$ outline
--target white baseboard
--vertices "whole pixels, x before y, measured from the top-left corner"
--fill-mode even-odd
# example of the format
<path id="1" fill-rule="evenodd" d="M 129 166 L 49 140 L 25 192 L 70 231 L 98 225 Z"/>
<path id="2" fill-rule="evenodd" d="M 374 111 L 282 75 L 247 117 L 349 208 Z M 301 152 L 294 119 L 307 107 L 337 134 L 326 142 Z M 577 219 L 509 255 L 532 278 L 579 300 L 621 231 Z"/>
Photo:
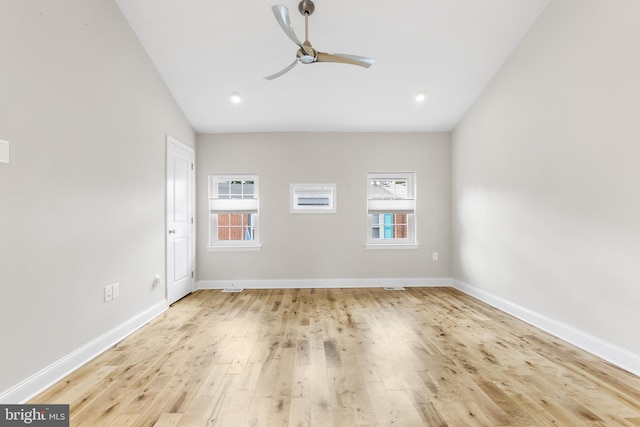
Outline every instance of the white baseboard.
<path id="1" fill-rule="evenodd" d="M 452 278 L 452 287 L 492 306 L 538 328 L 547 332 L 584 350 L 634 374 L 640 376 L 640 356 L 618 347 L 567 325 L 503 299 L 485 291 Z"/>
<path id="2" fill-rule="evenodd" d="M 86 363 L 114 345 L 168 309 L 167 301 L 163 300 L 102 335 L 16 385 L 0 394 L 0 404 L 18 404 L 26 402 Z"/>
<path id="3" fill-rule="evenodd" d="M 373 279 L 278 279 L 256 280 L 203 280 L 196 283 L 197 289 L 225 289 L 242 288 L 246 289 L 311 288 L 362 288 L 385 287 L 447 287 L 451 286 L 451 278 L 389 278 L 385 279 L 377 278 Z"/>

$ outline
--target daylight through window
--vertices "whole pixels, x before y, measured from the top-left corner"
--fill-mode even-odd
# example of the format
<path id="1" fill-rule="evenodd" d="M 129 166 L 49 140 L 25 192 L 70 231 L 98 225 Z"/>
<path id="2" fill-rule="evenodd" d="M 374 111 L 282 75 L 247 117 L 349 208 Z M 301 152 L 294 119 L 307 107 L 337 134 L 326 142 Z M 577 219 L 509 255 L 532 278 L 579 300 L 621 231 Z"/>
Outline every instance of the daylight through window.
<path id="1" fill-rule="evenodd" d="M 415 173 L 395 173 L 391 174 L 369 173 L 368 178 L 368 198 L 367 202 L 368 224 L 368 232 L 367 241 L 368 245 L 415 245 Z"/>
<path id="2" fill-rule="evenodd" d="M 231 176 L 227 175 L 210 176 L 209 182 L 210 202 L 210 249 L 226 249 L 259 247 L 258 238 L 258 180 L 256 175 Z"/>

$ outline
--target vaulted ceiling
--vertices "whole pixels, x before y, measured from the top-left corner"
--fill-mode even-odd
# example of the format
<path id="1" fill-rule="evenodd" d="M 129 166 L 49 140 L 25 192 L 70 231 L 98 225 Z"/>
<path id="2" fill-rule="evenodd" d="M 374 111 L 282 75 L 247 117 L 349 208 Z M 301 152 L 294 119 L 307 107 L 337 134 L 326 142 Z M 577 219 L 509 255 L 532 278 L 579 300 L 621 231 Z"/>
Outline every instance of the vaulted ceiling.
<path id="1" fill-rule="evenodd" d="M 196 0 L 115 0 L 119 6 L 178 103 L 198 133 L 218 133 L 277 131 L 447 131 L 454 127 L 547 5 L 550 0 L 405 0 L 394 2 L 363 0 L 315 0 L 315 11 L 309 18 L 309 39 L 319 51 L 352 54 L 375 58 L 375 64 L 369 68 L 330 63 L 300 64 L 280 78 L 270 81 L 262 78 L 284 68 L 295 60 L 297 48 L 279 26 L 270 7 L 278 2 L 289 9 L 291 22 L 299 38 L 304 40 L 304 18 L 298 11 L 298 0 L 246 0 L 242 1 Z M 229 100 L 232 94 L 240 95 L 241 101 L 235 104 Z M 415 99 L 420 92 L 427 96 L 421 103 Z"/>

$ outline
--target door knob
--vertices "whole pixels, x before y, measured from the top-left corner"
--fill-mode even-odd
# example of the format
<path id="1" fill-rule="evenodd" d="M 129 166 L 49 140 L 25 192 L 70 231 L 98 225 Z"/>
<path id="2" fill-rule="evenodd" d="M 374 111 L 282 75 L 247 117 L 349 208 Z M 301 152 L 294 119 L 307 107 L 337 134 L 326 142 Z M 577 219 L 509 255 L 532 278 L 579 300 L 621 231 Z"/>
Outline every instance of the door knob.
<path id="1" fill-rule="evenodd" d="M 170 230 L 167 232 L 170 234 L 174 234 L 178 231 L 174 229 Z"/>

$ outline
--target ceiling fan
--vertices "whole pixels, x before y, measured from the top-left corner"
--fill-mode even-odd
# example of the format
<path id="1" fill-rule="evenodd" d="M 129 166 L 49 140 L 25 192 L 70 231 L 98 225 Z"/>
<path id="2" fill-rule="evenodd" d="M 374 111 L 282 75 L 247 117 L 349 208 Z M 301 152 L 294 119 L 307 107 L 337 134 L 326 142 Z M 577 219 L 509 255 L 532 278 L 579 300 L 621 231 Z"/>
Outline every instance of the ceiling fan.
<path id="1" fill-rule="evenodd" d="M 290 21 L 287 7 L 280 5 L 275 5 L 271 8 L 276 19 L 286 34 L 299 48 L 296 55 L 296 60 L 284 69 L 274 74 L 265 77 L 263 79 L 272 80 L 281 76 L 289 71 L 299 63 L 305 64 L 309 64 L 317 62 L 329 62 L 349 64 L 361 66 L 367 68 L 374 64 L 375 59 L 360 56 L 345 54 L 336 54 L 320 52 L 314 49 L 309 41 L 308 32 L 308 19 L 315 9 L 314 3 L 310 0 L 303 0 L 299 3 L 298 10 L 305 18 L 305 41 L 301 43 L 297 36 Z"/>

